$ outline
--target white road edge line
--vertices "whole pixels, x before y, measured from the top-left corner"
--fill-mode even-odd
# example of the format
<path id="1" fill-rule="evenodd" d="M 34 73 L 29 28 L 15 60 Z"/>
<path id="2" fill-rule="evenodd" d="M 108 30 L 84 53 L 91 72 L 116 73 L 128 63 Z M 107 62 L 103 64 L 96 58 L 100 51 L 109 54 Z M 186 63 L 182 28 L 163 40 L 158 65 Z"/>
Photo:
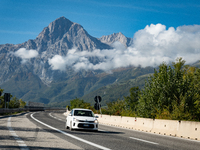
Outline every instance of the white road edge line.
<path id="1" fill-rule="evenodd" d="M 153 142 L 141 139 L 132 137 L 129 137 L 132 139 L 144 142 L 152 144 L 159 145 L 158 143 Z"/>
<path id="2" fill-rule="evenodd" d="M 58 129 L 44 123 L 40 121 L 33 117 L 33 115 L 36 113 L 32 113 L 34 114 L 31 114 L 31 118 L 40 123 L 41 124 L 42 124 L 47 127 L 52 129 L 65 135 L 80 141 L 93 146 L 104 150 L 112 150 L 110 149 L 105 147 L 91 142 L 80 138 L 70 134 Z"/>
<path id="3" fill-rule="evenodd" d="M 50 113 L 49 114 L 50 116 L 58 120 L 62 121 L 62 119 L 55 117 Z"/>
<path id="4" fill-rule="evenodd" d="M 29 150 L 29 149 L 22 139 L 17 135 L 11 126 L 11 117 L 9 117 L 7 123 L 7 128 L 8 128 L 10 133 L 14 138 L 18 144 L 18 146 L 19 146 L 21 150 Z"/>

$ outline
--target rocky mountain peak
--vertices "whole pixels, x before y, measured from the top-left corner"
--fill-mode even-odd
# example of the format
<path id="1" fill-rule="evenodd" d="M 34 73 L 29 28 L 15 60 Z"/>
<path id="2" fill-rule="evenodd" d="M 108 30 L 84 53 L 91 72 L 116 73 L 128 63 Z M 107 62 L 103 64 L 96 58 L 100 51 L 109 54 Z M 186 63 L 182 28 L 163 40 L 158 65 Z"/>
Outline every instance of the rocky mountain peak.
<path id="1" fill-rule="evenodd" d="M 45 42 L 51 42 L 49 43 L 53 44 L 57 41 L 61 40 L 62 39 L 64 34 L 69 30 L 73 23 L 74 22 L 72 22 L 64 17 L 61 17 L 52 22 L 46 27 L 43 30 L 38 36 L 37 39 L 41 40 Z"/>
<path id="2" fill-rule="evenodd" d="M 72 22 L 64 17 L 61 17 L 52 22 L 46 27 L 43 30 L 38 36 L 35 41 L 36 42 L 38 46 L 38 50 L 43 52 L 45 50 L 55 51 L 56 48 L 59 51 L 65 51 L 74 47 L 75 47 L 79 50 L 86 50 L 90 51 L 94 49 L 99 49 L 110 48 L 110 46 L 101 42 L 101 41 L 93 37 L 87 33 L 87 32 L 80 24 Z"/>
<path id="3" fill-rule="evenodd" d="M 110 45 L 115 42 L 118 41 L 122 43 L 125 47 L 128 47 L 131 43 L 131 38 L 127 38 L 125 35 L 120 32 L 118 33 L 114 33 L 110 35 L 104 36 L 101 37 L 100 40 L 102 43 L 105 43 Z"/>
<path id="4" fill-rule="evenodd" d="M 96 49 L 111 49 L 111 44 L 116 41 L 119 41 L 127 45 L 130 40 L 121 33 L 115 33 L 108 36 L 104 36 L 100 39 L 95 38 L 88 34 L 86 30 L 79 24 L 71 21 L 64 17 L 61 17 L 50 23 L 47 27 L 45 27 L 42 31 L 36 38 L 37 39 L 29 40 L 21 44 L 14 45 L 10 44 L 4 45 L 0 45 L 0 66 L 4 66 L 0 70 L 1 71 L 0 76 L 0 84 L 6 81 L 11 79 L 13 75 L 18 74 L 18 70 L 24 70 L 24 72 L 28 71 L 33 73 L 41 79 L 43 83 L 48 84 L 54 81 L 60 80 L 66 76 L 70 78 L 74 72 L 70 70 L 70 66 L 67 66 L 66 72 L 61 72 L 58 70 L 53 70 L 49 63 L 49 59 L 50 59 L 57 55 L 66 56 L 69 50 L 75 47 L 77 51 L 92 51 Z M 32 49 L 37 50 L 38 54 L 37 57 L 27 60 L 26 64 L 21 63 L 23 58 L 13 55 L 17 51 L 21 48 L 24 48 L 28 50 Z M 89 60 L 91 63 L 96 64 L 101 61 L 98 57 L 90 57 Z M 5 64 L 9 64 L 6 66 L 5 68 Z M 17 67 L 12 68 L 16 65 Z M 26 69 L 24 66 L 26 66 L 27 70 Z"/>
<path id="5" fill-rule="evenodd" d="M 61 98 L 58 99 L 66 98 L 71 99 L 75 97 L 79 97 L 83 96 L 84 92 L 82 91 L 90 91 L 90 89 L 96 89 L 98 86 L 93 87 L 98 79 L 97 75 L 103 71 L 100 70 L 94 71 L 82 70 L 78 72 L 74 71 L 70 63 L 65 66 L 66 67 L 65 71 L 55 70 L 52 66 L 49 60 L 53 58 L 58 55 L 65 59 L 70 49 L 76 48 L 76 51 L 92 51 L 96 49 L 100 50 L 107 49 L 105 50 L 112 49 L 111 44 L 117 41 L 121 42 L 126 46 L 128 46 L 130 42 L 130 38 L 126 38 L 121 32 L 112 34 L 107 36 L 103 36 L 99 39 L 96 38 L 88 34 L 87 32 L 80 24 L 72 22 L 64 17 L 60 17 L 51 23 L 43 29 L 36 39 L 29 40 L 23 43 L 14 45 L 12 44 L 8 44 L 0 45 L 0 84 L 2 88 L 8 91 L 19 98 L 21 98 L 26 101 L 42 101 L 56 100 L 58 93 L 55 93 L 55 86 L 57 83 L 59 89 L 70 89 L 65 91 L 65 95 L 61 94 Z M 29 59 L 27 59 L 20 55 L 16 55 L 16 52 L 24 53 L 24 55 L 31 55 L 27 53 L 31 49 L 38 52 L 38 55 Z M 92 55 L 88 57 L 88 61 L 93 64 L 99 64 L 102 60 L 98 57 Z M 50 91 L 45 94 L 44 93 L 48 87 Z M 58 60 L 56 57 L 57 61 L 62 61 L 62 59 Z M 83 84 L 87 82 L 87 85 L 83 85 Z M 89 81 L 90 78 L 93 81 Z M 22 51 L 20 51 L 22 47 Z"/>
<path id="6" fill-rule="evenodd" d="M 49 31 L 51 34 L 55 34 L 57 32 L 58 32 L 57 35 L 58 34 L 62 31 L 66 32 L 67 31 L 68 31 L 70 27 L 70 26 L 74 23 L 64 17 L 61 17 L 57 19 L 49 24 L 48 29 L 49 27 Z"/>

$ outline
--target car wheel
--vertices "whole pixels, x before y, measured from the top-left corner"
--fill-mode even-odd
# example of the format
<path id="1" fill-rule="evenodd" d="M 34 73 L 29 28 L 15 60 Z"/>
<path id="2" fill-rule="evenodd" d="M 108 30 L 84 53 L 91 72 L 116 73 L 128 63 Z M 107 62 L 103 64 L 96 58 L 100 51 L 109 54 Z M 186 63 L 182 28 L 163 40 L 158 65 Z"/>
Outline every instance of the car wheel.
<path id="1" fill-rule="evenodd" d="M 65 129 L 69 129 L 69 126 L 68 128 L 67 123 L 66 121 Z"/>
<path id="2" fill-rule="evenodd" d="M 72 122 L 70 122 L 70 128 L 69 126 L 70 131 L 74 130 L 72 128 Z"/>

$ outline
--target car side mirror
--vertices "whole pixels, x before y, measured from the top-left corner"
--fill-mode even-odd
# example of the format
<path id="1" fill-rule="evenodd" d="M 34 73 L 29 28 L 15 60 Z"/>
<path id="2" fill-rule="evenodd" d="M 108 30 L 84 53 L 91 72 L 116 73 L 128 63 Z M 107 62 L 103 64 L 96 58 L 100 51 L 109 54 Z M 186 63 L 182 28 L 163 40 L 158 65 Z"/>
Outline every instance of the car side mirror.
<path id="1" fill-rule="evenodd" d="M 67 115 L 70 116 L 72 116 L 72 114 Z"/>
<path id="2" fill-rule="evenodd" d="M 95 118 L 99 118 L 99 116 L 95 116 Z"/>

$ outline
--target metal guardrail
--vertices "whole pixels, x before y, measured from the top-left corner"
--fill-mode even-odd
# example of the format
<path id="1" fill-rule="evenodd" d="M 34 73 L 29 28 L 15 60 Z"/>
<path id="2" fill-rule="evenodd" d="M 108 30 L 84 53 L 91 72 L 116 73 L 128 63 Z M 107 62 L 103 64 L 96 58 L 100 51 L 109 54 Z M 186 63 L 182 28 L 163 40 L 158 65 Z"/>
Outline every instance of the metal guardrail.
<path id="1" fill-rule="evenodd" d="M 51 107 L 53 108 L 49 107 L 34 107 L 28 108 L 29 107 L 25 108 L 19 108 L 11 109 L 5 108 L 7 109 L 3 108 L 0 108 L 0 114 L 7 113 L 11 113 L 25 111 L 66 111 L 66 109 L 64 108 L 59 108 L 53 107 L 55 108 Z"/>
<path id="2" fill-rule="evenodd" d="M 44 110 L 66 110 L 66 108 L 53 107 L 44 107 Z"/>

